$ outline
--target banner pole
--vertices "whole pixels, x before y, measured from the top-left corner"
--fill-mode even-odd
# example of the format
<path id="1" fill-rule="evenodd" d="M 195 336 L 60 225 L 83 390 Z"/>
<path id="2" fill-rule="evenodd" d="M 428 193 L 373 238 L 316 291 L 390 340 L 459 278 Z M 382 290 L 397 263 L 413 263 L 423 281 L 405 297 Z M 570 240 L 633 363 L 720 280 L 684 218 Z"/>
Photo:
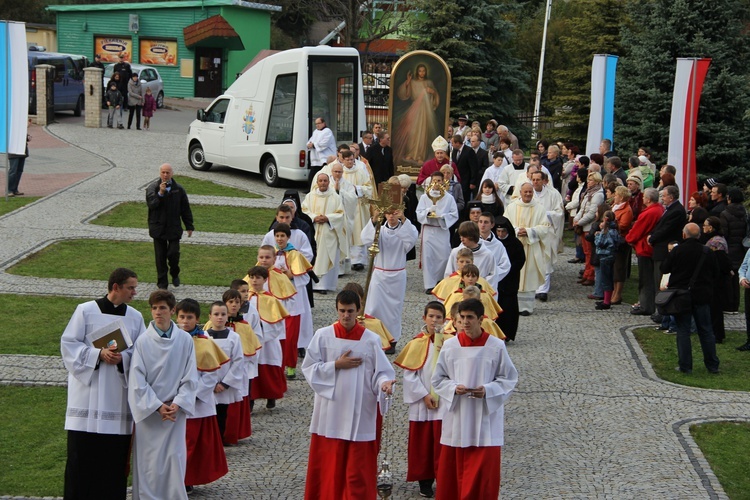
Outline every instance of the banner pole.
<path id="1" fill-rule="evenodd" d="M 5 197 L 6 203 L 9 199 L 10 166 L 9 156 L 10 140 L 10 91 L 9 87 L 12 81 L 10 77 L 10 28 L 9 21 L 5 23 L 6 49 L 5 61 L 6 65 L 6 74 L 8 78 L 5 95 L 6 105 L 6 111 L 4 119 L 6 120 L 6 149 L 5 153 L 6 165 L 6 182 Z"/>

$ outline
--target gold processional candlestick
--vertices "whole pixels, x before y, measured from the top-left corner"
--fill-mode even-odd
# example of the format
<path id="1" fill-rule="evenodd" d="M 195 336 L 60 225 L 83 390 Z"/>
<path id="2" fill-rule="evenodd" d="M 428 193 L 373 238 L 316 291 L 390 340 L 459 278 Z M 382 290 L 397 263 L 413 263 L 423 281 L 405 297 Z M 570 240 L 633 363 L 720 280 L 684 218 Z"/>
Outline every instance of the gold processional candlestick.
<path id="1" fill-rule="evenodd" d="M 386 212 L 392 212 L 398 210 L 403 211 L 404 207 L 401 191 L 401 187 L 397 185 L 384 182 L 379 185 L 378 195 L 370 200 L 370 208 L 377 211 L 377 222 L 375 226 L 375 234 L 372 245 L 368 248 L 369 258 L 369 263 L 365 287 L 361 307 L 361 313 L 358 317 L 359 321 L 363 322 L 365 318 L 365 306 L 374 267 L 374 260 L 376 255 L 380 252 L 379 245 L 379 238 L 382 225 L 385 219 Z"/>

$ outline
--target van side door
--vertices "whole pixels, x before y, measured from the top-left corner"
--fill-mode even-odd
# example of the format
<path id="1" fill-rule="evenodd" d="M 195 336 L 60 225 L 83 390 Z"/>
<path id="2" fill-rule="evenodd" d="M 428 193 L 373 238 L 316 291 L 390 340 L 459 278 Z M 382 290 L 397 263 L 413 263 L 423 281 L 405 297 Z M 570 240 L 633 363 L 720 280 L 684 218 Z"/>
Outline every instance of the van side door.
<path id="1" fill-rule="evenodd" d="M 232 100 L 232 98 L 221 98 L 216 101 L 206 110 L 205 115 L 201 129 L 200 140 L 203 146 L 206 160 L 215 163 L 226 163 L 225 146 L 225 142 L 227 115 L 229 111 Z"/>

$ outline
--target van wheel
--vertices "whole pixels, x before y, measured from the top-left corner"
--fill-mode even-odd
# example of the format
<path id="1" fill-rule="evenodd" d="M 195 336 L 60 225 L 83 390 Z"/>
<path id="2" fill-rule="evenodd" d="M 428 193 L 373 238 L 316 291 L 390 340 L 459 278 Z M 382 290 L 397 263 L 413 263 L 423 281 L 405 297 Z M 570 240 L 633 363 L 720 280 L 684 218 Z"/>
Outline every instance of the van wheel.
<path id="1" fill-rule="evenodd" d="M 273 158 L 268 158 L 265 162 L 262 169 L 262 173 L 264 180 L 268 186 L 275 187 L 280 184 L 280 180 L 277 166 Z"/>
<path id="2" fill-rule="evenodd" d="M 76 117 L 80 117 L 82 113 L 82 110 L 84 106 L 84 100 L 83 96 L 79 96 L 76 106 L 72 114 Z"/>
<path id="3" fill-rule="evenodd" d="M 200 143 L 195 143 L 190 146 L 189 153 L 189 163 L 192 168 L 199 171 L 208 171 L 212 167 L 212 163 L 206 161 L 204 151 Z"/>
<path id="4" fill-rule="evenodd" d="M 164 96 L 163 92 L 159 92 L 156 99 L 157 108 L 161 109 L 162 108 L 164 107 Z"/>

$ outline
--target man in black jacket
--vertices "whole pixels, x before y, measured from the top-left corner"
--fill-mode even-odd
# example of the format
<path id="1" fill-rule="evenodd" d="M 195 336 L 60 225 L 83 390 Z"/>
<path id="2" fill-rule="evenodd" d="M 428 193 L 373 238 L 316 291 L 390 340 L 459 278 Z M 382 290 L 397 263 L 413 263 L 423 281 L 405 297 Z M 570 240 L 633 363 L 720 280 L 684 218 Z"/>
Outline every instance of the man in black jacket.
<path id="1" fill-rule="evenodd" d="M 393 153 L 390 144 L 390 135 L 386 132 L 381 132 L 378 137 L 378 142 L 370 148 L 370 156 L 368 159 L 377 185 L 388 180 L 394 173 Z"/>
<path id="2" fill-rule="evenodd" d="M 686 220 L 686 213 L 683 206 L 679 200 L 679 188 L 676 186 L 667 186 L 660 193 L 661 201 L 665 208 L 665 212 L 655 226 L 647 241 L 653 247 L 654 277 L 654 290 L 659 290 L 662 274 L 660 270 L 661 264 L 666 258 L 668 253 L 668 244 L 673 241 L 679 241 L 682 236 L 682 229 Z M 656 322 L 661 322 L 661 315 L 656 313 L 650 317 Z"/>
<path id="3" fill-rule="evenodd" d="M 452 139 L 452 144 L 453 148 L 451 158 L 456 165 L 460 177 L 460 181 L 464 198 L 467 202 L 472 199 L 471 193 L 476 189 L 479 179 L 478 174 L 479 166 L 476 154 L 472 148 L 465 145 L 463 140 L 460 135 L 454 135 Z"/>
<path id="4" fill-rule="evenodd" d="M 718 279 L 718 265 L 710 250 L 699 242 L 700 230 L 697 224 L 691 223 L 684 226 L 683 233 L 684 241 L 672 250 L 661 265 L 661 273 L 670 273 L 669 289 L 688 289 L 692 277 L 697 269 L 698 274 L 690 292 L 692 305 L 689 312 L 675 315 L 677 334 L 676 338 L 679 364 L 676 370 L 686 373 L 692 373 L 692 352 L 690 336 L 691 318 L 695 321 L 706 368 L 711 373 L 719 373 L 719 360 L 716 353 L 715 340 L 712 328 L 710 305 L 715 280 Z M 701 259 L 705 253 L 702 264 Z"/>
<path id="5" fill-rule="evenodd" d="M 180 283 L 179 275 L 180 241 L 183 231 L 183 222 L 189 238 L 194 231 L 193 218 L 186 192 L 182 187 L 172 179 L 173 171 L 171 164 L 163 164 L 160 168 L 160 178 L 147 187 L 146 196 L 148 208 L 148 216 L 149 236 L 153 238 L 157 273 L 157 286 L 161 289 L 167 289 L 168 285 L 167 273 L 171 273 L 173 286 L 178 287 Z"/>

